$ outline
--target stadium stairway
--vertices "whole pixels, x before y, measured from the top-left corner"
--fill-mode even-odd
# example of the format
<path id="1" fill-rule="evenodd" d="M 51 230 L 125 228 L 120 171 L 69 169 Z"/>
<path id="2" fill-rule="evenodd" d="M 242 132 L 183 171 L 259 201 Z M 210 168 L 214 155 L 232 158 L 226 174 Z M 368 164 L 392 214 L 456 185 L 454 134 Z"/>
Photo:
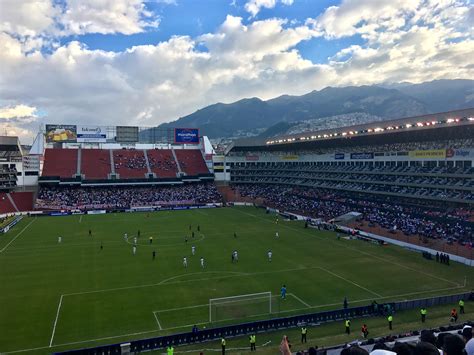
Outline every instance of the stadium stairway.
<path id="1" fill-rule="evenodd" d="M 15 202 L 9 192 L 8 194 L 7 192 L 6 196 L 10 201 L 11 204 L 14 208 L 16 212 L 19 212 L 19 210 L 16 204 L 15 203 Z"/>
<path id="2" fill-rule="evenodd" d="M 77 165 L 77 169 L 76 173 L 79 177 L 81 174 L 81 168 L 82 154 L 82 150 L 79 146 L 78 152 Z"/>
<path id="3" fill-rule="evenodd" d="M 147 150 L 143 150 L 143 152 L 145 159 L 147 170 L 147 174 L 152 174 L 152 172 L 150 166 L 148 157 Z"/>
<path id="4" fill-rule="evenodd" d="M 172 154 L 174 158 L 176 165 L 178 169 L 179 174 L 183 174 L 183 171 L 177 157 L 175 150 L 172 148 L 171 147 Z"/>
<path id="5" fill-rule="evenodd" d="M 109 150 L 109 157 L 111 164 L 111 174 L 116 174 L 115 167 L 114 158 L 112 150 Z"/>

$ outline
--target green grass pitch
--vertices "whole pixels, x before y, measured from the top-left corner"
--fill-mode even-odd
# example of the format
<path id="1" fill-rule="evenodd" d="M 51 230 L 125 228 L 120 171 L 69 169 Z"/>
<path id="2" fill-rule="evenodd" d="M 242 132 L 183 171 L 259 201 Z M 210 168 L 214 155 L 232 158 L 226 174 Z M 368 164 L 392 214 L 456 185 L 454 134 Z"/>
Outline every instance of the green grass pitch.
<path id="1" fill-rule="evenodd" d="M 350 305 L 364 305 L 375 299 L 380 301 L 411 299 L 434 295 L 457 293 L 470 289 L 474 276 L 472 268 L 455 263 L 448 267 L 423 259 L 421 255 L 393 246 L 381 246 L 356 240 L 336 239 L 334 233 L 304 229 L 302 222 L 275 221 L 275 217 L 253 207 L 228 208 L 97 215 L 26 218 L 5 235 L 0 236 L 0 353 L 31 349 L 35 353 L 48 353 L 61 350 L 86 347 L 191 330 L 192 324 L 209 327 L 209 299 L 272 291 L 273 317 L 340 308 L 344 297 L 348 298 Z M 252 318 L 234 308 L 219 325 L 271 317 L 257 312 Z M 136 256 L 132 254 L 131 240 L 141 230 Z M 287 284 L 288 296 L 286 300 L 278 299 L 281 284 Z M 239 262 L 231 264 L 231 253 L 235 249 L 239 254 Z M 269 248 L 273 253 L 272 263 L 266 258 Z M 188 269 L 183 268 L 183 256 L 188 257 Z M 205 257 L 205 269 L 200 268 L 199 259 Z M 196 245 L 196 256 L 191 255 L 191 245 Z M 195 232 L 195 239 L 191 238 L 189 224 Z M 130 236 L 128 244 L 123 237 L 125 232 Z M 156 250 L 156 259 L 152 260 L 152 250 Z M 149 245 L 149 236 L 153 236 L 153 244 Z M 278 239 L 274 237 L 276 230 L 281 235 Z M 62 235 L 62 242 L 58 243 L 58 235 Z M 195 231 L 198 224 L 202 232 Z"/>

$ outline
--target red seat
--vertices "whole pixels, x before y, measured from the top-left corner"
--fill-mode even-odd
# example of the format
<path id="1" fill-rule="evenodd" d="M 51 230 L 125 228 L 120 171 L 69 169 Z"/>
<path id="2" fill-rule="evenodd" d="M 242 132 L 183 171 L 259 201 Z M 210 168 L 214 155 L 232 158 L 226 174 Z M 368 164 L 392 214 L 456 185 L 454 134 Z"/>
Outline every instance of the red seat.
<path id="1" fill-rule="evenodd" d="M 45 149 L 44 164 L 42 174 L 42 176 L 54 177 L 58 176 L 62 178 L 71 178 L 77 173 L 77 169 L 78 149 L 62 149 L 48 148 Z"/>
<path id="2" fill-rule="evenodd" d="M 144 154 L 143 150 L 114 150 L 113 155 L 115 171 L 120 177 L 120 179 L 137 178 L 145 178 L 148 171 Z"/>
<path id="3" fill-rule="evenodd" d="M 182 171 L 183 171 L 188 175 L 209 174 L 209 171 L 205 162 L 202 155 L 201 151 L 196 149 L 194 150 L 190 150 L 178 149 L 180 150 L 175 150 L 176 156 L 180 165 Z"/>
<path id="4" fill-rule="evenodd" d="M 111 172 L 110 151 L 106 149 L 82 149 L 81 154 L 81 172 L 85 177 L 85 179 L 108 179 L 108 176 Z"/>
<path id="5" fill-rule="evenodd" d="M 29 211 L 33 210 L 33 192 L 11 192 L 10 195 L 19 211 Z"/>
<path id="6" fill-rule="evenodd" d="M 0 213 L 6 213 L 17 212 L 15 208 L 10 201 L 7 196 L 7 194 L 2 192 L 1 194 L 0 192 Z"/>
<path id="7" fill-rule="evenodd" d="M 147 154 L 150 166 L 151 171 L 156 174 L 157 178 L 169 178 L 177 176 L 178 170 L 176 163 L 171 150 L 167 149 L 161 149 L 159 150 L 147 150 Z"/>

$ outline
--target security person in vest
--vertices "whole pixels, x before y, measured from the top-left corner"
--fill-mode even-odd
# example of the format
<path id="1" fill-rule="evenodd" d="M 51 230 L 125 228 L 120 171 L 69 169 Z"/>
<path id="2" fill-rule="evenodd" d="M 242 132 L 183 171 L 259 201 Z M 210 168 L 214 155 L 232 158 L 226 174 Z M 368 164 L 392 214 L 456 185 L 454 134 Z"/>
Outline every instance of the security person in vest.
<path id="1" fill-rule="evenodd" d="M 462 298 L 459 302 L 459 307 L 460 311 L 459 312 L 460 314 L 464 314 L 465 313 L 464 306 L 464 301 Z"/>
<path id="2" fill-rule="evenodd" d="M 393 316 L 390 314 L 387 319 L 388 321 L 390 331 L 391 329 L 392 331 L 392 328 Z"/>
<path id="3" fill-rule="evenodd" d="M 252 351 L 256 351 L 256 336 L 254 333 L 252 336 L 251 334 L 249 338 L 250 340 L 250 350 Z"/>
<path id="4" fill-rule="evenodd" d="M 301 343 L 307 343 L 307 329 L 304 325 L 301 329 Z"/>
<path id="5" fill-rule="evenodd" d="M 169 345 L 167 349 L 167 355 L 173 355 L 174 353 L 174 349 L 172 345 Z"/>
<path id="6" fill-rule="evenodd" d="M 226 341 L 224 337 L 223 338 L 222 336 L 221 341 L 222 355 L 226 355 L 225 354 Z"/>
<path id="7" fill-rule="evenodd" d="M 422 307 L 420 311 L 421 316 L 421 320 L 423 324 L 425 322 L 426 318 L 427 311 L 425 307 Z"/>
<path id="8" fill-rule="evenodd" d="M 350 320 L 346 319 L 348 320 L 345 320 L 345 330 L 346 334 L 348 334 L 349 336 L 350 332 L 350 324 L 351 324 Z"/>

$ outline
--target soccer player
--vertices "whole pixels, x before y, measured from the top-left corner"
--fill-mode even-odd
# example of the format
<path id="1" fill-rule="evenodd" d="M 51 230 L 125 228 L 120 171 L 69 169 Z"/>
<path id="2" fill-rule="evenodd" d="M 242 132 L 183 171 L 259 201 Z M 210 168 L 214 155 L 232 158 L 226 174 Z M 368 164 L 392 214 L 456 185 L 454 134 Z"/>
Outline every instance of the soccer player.
<path id="1" fill-rule="evenodd" d="M 185 237 L 185 243 L 189 242 L 188 241 L 188 239 L 186 235 Z"/>
<path id="2" fill-rule="evenodd" d="M 61 243 L 62 241 L 62 237 L 60 236 L 58 236 L 58 243 Z"/>
<path id="3" fill-rule="evenodd" d="M 234 259 L 237 263 L 238 261 L 238 253 L 236 249 L 234 252 Z"/>
<path id="4" fill-rule="evenodd" d="M 127 241 L 128 241 L 128 235 L 126 232 L 124 235 L 124 240 Z"/>
<path id="5" fill-rule="evenodd" d="M 275 232 L 275 238 L 279 238 L 279 233 L 277 232 L 279 231 Z"/>
<path id="6" fill-rule="evenodd" d="M 100 251 L 104 250 L 103 249 L 103 243 L 101 240 Z"/>
<path id="7" fill-rule="evenodd" d="M 271 262 L 272 260 L 272 252 L 270 249 L 267 254 L 268 256 L 268 261 Z"/>
<path id="8" fill-rule="evenodd" d="M 92 236 L 92 232 L 90 228 L 89 231 L 89 236 Z"/>
<path id="9" fill-rule="evenodd" d="M 192 225 L 190 224 L 189 226 L 189 230 L 191 230 L 192 229 Z"/>
<path id="10" fill-rule="evenodd" d="M 192 250 L 192 254 L 194 257 L 195 253 L 195 246 L 193 245 L 191 249 Z"/>
<path id="11" fill-rule="evenodd" d="M 154 250 L 152 253 L 152 260 L 155 260 L 156 255 L 156 251 Z"/>
<path id="12" fill-rule="evenodd" d="M 134 237 L 134 243 L 136 246 L 137 242 L 137 237 Z"/>
<path id="13" fill-rule="evenodd" d="M 278 224 L 279 220 L 277 216 L 275 223 Z"/>
<path id="14" fill-rule="evenodd" d="M 200 232 L 200 225 L 197 226 L 197 231 Z"/>
<path id="15" fill-rule="evenodd" d="M 205 266 L 204 262 L 205 263 L 203 256 L 202 258 L 201 256 L 200 261 L 201 268 L 204 268 Z"/>
<path id="16" fill-rule="evenodd" d="M 196 237 L 195 236 L 195 232 L 193 230 L 192 232 L 192 238 Z"/>
<path id="17" fill-rule="evenodd" d="M 185 257 L 183 257 L 183 265 L 186 269 L 188 265 L 187 262 L 187 258 Z"/>
<path id="18" fill-rule="evenodd" d="M 281 297 L 282 299 L 286 299 L 286 295 L 287 291 L 285 283 L 281 288 Z"/>
<path id="19" fill-rule="evenodd" d="M 137 235 L 139 238 L 140 236 L 140 230 L 138 230 Z"/>
<path id="20" fill-rule="evenodd" d="M 132 248 L 133 255 L 136 255 L 136 251 L 137 249 L 135 244 Z"/>
<path id="21" fill-rule="evenodd" d="M 235 231 L 234 234 L 234 238 L 237 238 L 237 235 Z"/>
<path id="22" fill-rule="evenodd" d="M 235 259 L 235 255 L 233 251 L 231 255 L 232 263 L 234 263 Z"/>
<path id="23" fill-rule="evenodd" d="M 153 242 L 153 238 L 151 235 L 149 238 L 149 244 L 152 244 Z"/>

